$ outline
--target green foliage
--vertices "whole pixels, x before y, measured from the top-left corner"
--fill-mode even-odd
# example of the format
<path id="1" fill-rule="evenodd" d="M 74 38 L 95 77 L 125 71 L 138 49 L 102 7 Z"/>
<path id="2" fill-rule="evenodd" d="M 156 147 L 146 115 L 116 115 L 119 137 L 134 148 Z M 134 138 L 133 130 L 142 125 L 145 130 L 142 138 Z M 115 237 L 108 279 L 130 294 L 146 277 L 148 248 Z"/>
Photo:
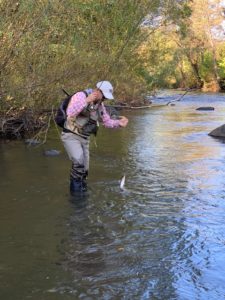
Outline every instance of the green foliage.
<path id="1" fill-rule="evenodd" d="M 219 45 L 217 52 L 218 50 L 218 63 L 219 75 L 222 80 L 225 80 L 225 43 L 221 43 L 223 44 Z"/>
<path id="2" fill-rule="evenodd" d="M 109 79 L 116 83 L 121 81 L 125 78 L 135 85 L 139 86 L 142 79 L 137 77 L 135 71 L 131 72 L 131 65 L 137 55 L 134 49 L 139 42 L 140 24 L 149 5 L 148 1 L 68 1 L 49 1 L 45 0 L 39 1 L 21 1 L 16 4 L 12 1 L 1 1 L 0 30 L 1 34 L 0 47 L 0 75 L 1 83 L 0 90 L 1 94 L 17 99 L 18 105 L 49 107 L 60 96 L 60 87 L 66 87 L 70 92 L 89 86 L 94 86 L 97 80 Z M 119 93 L 125 88 L 125 84 L 118 87 Z"/>
<path id="3" fill-rule="evenodd" d="M 225 45 L 224 41 L 217 38 L 215 28 L 218 30 L 223 20 L 221 1 L 217 0 L 211 6 L 211 2 L 203 0 L 196 0 L 194 1 L 182 1 L 173 7 L 167 10 L 169 18 L 165 18 L 164 26 L 157 30 L 157 34 L 154 35 L 154 39 L 146 45 L 145 53 L 148 63 L 145 63 L 145 68 L 141 72 L 148 82 L 150 82 L 150 86 L 155 85 L 157 87 L 180 87 L 194 87 L 203 88 L 207 87 L 207 90 L 217 91 L 221 88 L 225 89 L 225 65 L 224 60 L 225 50 L 224 52 Z"/>
<path id="4" fill-rule="evenodd" d="M 209 51 L 205 51 L 200 69 L 201 75 L 204 81 L 209 81 L 213 79 L 213 57 L 211 52 Z"/>
<path id="5" fill-rule="evenodd" d="M 145 91 L 149 82 L 146 78 L 147 62 L 140 54 L 139 48 L 156 29 L 156 25 L 147 29 L 140 26 L 147 14 L 151 20 L 160 15 L 166 20 L 173 19 L 177 12 L 181 17 L 184 12 L 182 6 L 185 1 L 159 0 L 122 0 L 117 1 L 111 0 L 57 0 L 53 1 L 43 0 L 38 1 L 24 0 L 16 2 L 12 0 L 1 0 L 0 5 L 0 91 L 1 99 L 6 101 L 4 105 L 8 105 L 7 99 L 13 99 L 13 106 L 42 107 L 49 107 L 55 104 L 61 97 L 60 89 L 64 87 L 70 92 L 87 87 L 93 87 L 97 81 L 104 79 L 111 80 L 116 87 L 118 99 L 133 99 Z M 172 65 L 167 71 L 165 67 L 161 72 L 158 67 L 156 77 L 149 74 L 153 82 L 163 80 L 165 74 L 171 74 Z M 155 52 L 160 51 L 155 48 Z"/>
<path id="6" fill-rule="evenodd" d="M 154 89 L 160 87 L 175 87 L 193 85 L 195 80 L 197 85 L 201 75 L 204 80 L 210 77 L 210 73 L 215 70 L 215 63 L 212 68 L 210 54 L 212 52 L 193 30 L 190 25 L 191 12 L 190 1 L 155 0 L 151 1 L 147 0 L 117 0 L 57 0 L 53 1 L 43 0 L 38 1 L 24 0 L 16 2 L 12 0 L 1 0 L 0 5 L 0 94 L 2 106 L 50 107 L 55 104 L 62 96 L 61 90 L 62 86 L 71 92 L 88 87 L 94 87 L 96 82 L 104 79 L 112 81 L 115 86 L 118 99 L 128 101 L 137 98 L 148 89 Z M 224 77 L 224 65 L 223 56 L 218 57 L 219 74 Z M 141 25 L 146 15 L 150 21 L 150 26 L 146 28 Z M 155 21 L 160 15 L 160 22 Z"/>

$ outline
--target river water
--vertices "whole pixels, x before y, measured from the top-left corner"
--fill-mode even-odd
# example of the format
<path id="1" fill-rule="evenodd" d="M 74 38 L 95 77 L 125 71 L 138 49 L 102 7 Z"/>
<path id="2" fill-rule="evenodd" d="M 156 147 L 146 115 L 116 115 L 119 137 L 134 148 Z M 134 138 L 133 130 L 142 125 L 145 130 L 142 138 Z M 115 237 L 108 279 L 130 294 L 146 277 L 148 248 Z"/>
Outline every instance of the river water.
<path id="1" fill-rule="evenodd" d="M 99 133 L 96 146 L 93 139 L 91 143 L 91 161 L 89 183 L 89 194 L 84 198 L 71 199 L 68 190 L 68 182 L 70 163 L 64 152 L 57 133 L 53 130 L 46 145 L 38 147 L 29 147 L 22 142 L 0 143 L 1 192 L 0 211 L 0 300 L 33 299 L 37 300 L 86 299 L 143 299 L 183 300 L 196 299 L 225 299 L 225 142 L 208 136 L 211 130 L 225 123 L 225 95 L 204 95 L 187 95 L 173 106 L 125 112 L 130 121 L 126 129 L 113 130 L 101 128 Z M 47 149 L 57 149 L 63 151 L 59 156 L 49 157 L 42 154 Z M 126 173 L 125 191 L 119 191 L 119 179 Z M 197 106 L 215 106 L 215 111 L 196 111 Z"/>

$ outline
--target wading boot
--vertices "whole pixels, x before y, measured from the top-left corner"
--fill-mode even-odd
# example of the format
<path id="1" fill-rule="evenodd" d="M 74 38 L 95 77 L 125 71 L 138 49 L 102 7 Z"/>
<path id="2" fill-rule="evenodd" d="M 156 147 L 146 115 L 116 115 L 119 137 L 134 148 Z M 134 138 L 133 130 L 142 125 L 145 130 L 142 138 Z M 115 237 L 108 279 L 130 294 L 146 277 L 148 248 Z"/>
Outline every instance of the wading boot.
<path id="1" fill-rule="evenodd" d="M 87 184 L 86 180 L 85 180 L 81 181 L 81 183 L 83 192 L 86 192 L 87 190 Z"/>
<path id="2" fill-rule="evenodd" d="M 72 196 L 76 195 L 77 194 L 81 194 L 87 191 L 87 186 L 86 181 L 71 178 L 70 181 L 70 192 Z"/>

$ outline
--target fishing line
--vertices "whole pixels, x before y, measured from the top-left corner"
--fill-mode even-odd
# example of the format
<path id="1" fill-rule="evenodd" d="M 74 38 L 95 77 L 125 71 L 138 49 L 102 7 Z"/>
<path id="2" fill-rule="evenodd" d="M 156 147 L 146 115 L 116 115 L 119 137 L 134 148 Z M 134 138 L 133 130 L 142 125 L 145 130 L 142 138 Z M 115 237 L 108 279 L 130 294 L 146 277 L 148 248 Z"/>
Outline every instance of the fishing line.
<path id="1" fill-rule="evenodd" d="M 199 90 L 196 88 L 192 89 L 186 89 L 184 93 L 178 98 L 170 101 L 165 104 L 166 105 L 168 105 L 174 102 L 178 102 L 179 101 L 189 92 Z"/>

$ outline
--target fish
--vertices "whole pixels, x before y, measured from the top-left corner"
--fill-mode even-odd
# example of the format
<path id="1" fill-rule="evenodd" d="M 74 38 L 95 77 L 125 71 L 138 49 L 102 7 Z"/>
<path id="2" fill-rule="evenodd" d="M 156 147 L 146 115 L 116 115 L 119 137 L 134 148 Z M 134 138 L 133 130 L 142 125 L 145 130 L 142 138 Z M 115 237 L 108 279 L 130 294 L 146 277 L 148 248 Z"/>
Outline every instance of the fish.
<path id="1" fill-rule="evenodd" d="M 120 189 L 123 190 L 124 190 L 125 182 L 126 176 L 124 175 L 120 181 Z"/>

